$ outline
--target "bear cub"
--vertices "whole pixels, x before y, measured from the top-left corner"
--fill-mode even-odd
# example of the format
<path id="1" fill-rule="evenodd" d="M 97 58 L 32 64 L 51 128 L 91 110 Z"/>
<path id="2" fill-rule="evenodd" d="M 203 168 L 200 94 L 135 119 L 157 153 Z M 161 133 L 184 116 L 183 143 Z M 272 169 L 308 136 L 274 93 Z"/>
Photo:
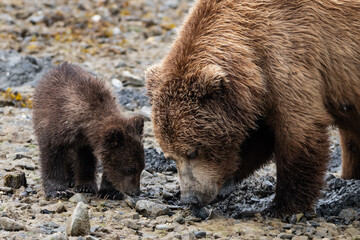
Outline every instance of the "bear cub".
<path id="1" fill-rule="evenodd" d="M 63 63 L 44 75 L 35 90 L 33 106 L 33 124 L 40 151 L 40 159 L 43 184 L 46 197 L 70 197 L 73 193 L 69 188 L 73 188 L 73 192 L 81 192 L 98 193 L 99 197 L 118 199 L 122 199 L 125 193 L 133 196 L 140 192 L 140 175 L 145 165 L 142 139 L 144 122 L 143 116 L 136 116 L 129 118 L 124 116 L 118 105 L 110 87 L 105 81 L 92 75 L 77 65 L 67 63 Z M 99 192 L 96 180 L 97 160 L 102 160 L 103 170 L 102 180 Z"/>

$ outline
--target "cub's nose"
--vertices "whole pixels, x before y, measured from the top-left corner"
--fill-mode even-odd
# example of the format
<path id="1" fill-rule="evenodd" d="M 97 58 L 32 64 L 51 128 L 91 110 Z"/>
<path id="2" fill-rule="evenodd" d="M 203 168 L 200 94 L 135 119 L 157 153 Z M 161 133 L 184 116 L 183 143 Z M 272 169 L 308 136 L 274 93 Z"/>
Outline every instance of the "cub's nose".
<path id="1" fill-rule="evenodd" d="M 202 206 L 202 202 L 200 198 L 195 194 L 191 192 L 185 194 L 181 194 L 181 197 L 180 201 L 185 205 Z"/>

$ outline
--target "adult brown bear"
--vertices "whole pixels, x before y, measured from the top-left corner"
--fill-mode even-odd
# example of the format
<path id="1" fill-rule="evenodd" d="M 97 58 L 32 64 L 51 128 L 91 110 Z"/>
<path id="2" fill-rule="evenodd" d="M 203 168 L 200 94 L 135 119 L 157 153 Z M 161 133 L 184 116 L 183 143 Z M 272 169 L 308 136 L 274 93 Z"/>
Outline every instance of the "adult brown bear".
<path id="1" fill-rule="evenodd" d="M 356 0 L 256 0 L 252 1 L 230 0 L 198 0 L 190 12 L 168 54 L 161 63 L 150 68 L 146 74 L 148 93 L 153 105 L 152 118 L 156 137 L 166 156 L 176 161 L 180 178 L 181 194 L 184 203 L 203 205 L 212 201 L 227 180 L 233 177 L 243 179 L 274 157 L 277 169 L 276 196 L 269 212 L 276 216 L 300 212 L 311 208 L 323 185 L 324 174 L 329 157 L 328 126 L 335 125 L 340 128 L 343 156 L 343 178 L 360 178 L 360 2 Z"/>

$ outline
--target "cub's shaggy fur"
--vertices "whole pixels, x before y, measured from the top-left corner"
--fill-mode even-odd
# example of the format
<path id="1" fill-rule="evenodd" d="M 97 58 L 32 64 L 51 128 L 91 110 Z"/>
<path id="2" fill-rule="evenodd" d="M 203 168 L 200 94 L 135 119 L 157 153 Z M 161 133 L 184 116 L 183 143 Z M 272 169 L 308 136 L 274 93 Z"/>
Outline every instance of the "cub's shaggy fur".
<path id="1" fill-rule="evenodd" d="M 98 188 L 96 182 L 96 170 L 97 160 L 101 160 L 103 164 L 103 172 L 102 181 L 99 193 L 101 197 L 122 198 L 122 192 L 133 194 L 139 192 L 140 175 L 144 167 L 144 153 L 142 139 L 144 120 L 142 116 L 127 118 L 123 115 L 110 88 L 104 81 L 93 76 L 78 66 L 72 64 L 64 63 L 53 69 L 43 77 L 36 89 L 34 97 L 33 122 L 40 150 L 40 157 L 43 186 L 47 197 L 61 197 L 73 194 L 67 189 L 74 186 L 74 192 L 97 192 Z"/>
<path id="2" fill-rule="evenodd" d="M 335 125 L 340 128 L 343 156 L 343 177 L 360 179 L 360 2 L 356 0 L 258 0 L 251 1 L 231 0 L 198 0 L 187 17 L 169 53 L 160 64 L 152 67 L 147 71 L 147 89 L 153 105 L 152 117 L 155 134 L 165 154 L 176 161 L 180 178 L 182 199 L 184 203 L 203 205 L 212 201 L 229 178 L 243 179 L 274 157 L 277 169 L 276 197 L 269 211 L 276 216 L 302 212 L 312 207 L 323 185 L 323 179 L 329 157 L 328 126 Z"/>

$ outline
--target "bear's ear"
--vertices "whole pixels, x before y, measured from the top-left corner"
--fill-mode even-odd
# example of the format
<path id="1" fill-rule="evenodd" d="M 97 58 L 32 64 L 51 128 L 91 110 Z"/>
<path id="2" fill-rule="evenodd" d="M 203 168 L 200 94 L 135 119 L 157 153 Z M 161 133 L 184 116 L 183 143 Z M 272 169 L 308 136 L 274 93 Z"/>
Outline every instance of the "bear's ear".
<path id="1" fill-rule="evenodd" d="M 124 136 L 121 130 L 117 128 L 111 128 L 105 132 L 105 145 L 107 146 L 116 147 L 122 145 L 124 142 Z"/>
<path id="2" fill-rule="evenodd" d="M 159 65 L 161 64 L 156 64 L 158 65 L 153 65 L 148 68 L 145 72 L 145 76 L 146 84 L 147 94 L 150 98 L 150 100 L 151 102 L 153 98 L 156 94 L 156 92 L 160 85 L 162 81 L 159 75 L 161 66 Z"/>
<path id="3" fill-rule="evenodd" d="M 201 85 L 205 94 L 209 94 L 215 91 L 218 91 L 222 89 L 229 81 L 227 78 L 227 74 L 223 69 L 221 66 L 214 64 L 209 64 L 202 69 L 200 79 Z"/>
<path id="4" fill-rule="evenodd" d="M 144 123 L 144 117 L 141 115 L 136 116 L 132 117 L 131 121 L 132 121 L 135 128 L 137 134 L 142 135 L 143 135 Z"/>

